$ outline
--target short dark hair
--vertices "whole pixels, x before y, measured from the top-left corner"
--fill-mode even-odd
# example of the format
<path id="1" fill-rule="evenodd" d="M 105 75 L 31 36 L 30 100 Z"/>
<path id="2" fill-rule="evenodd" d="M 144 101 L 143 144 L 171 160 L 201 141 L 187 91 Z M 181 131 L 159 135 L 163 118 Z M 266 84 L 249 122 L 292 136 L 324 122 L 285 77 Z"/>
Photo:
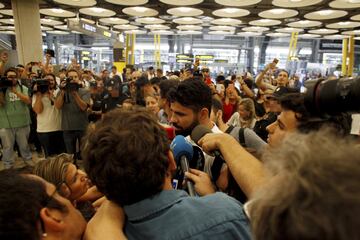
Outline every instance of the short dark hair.
<path id="1" fill-rule="evenodd" d="M 288 78 L 289 76 L 289 72 L 287 70 L 283 69 L 279 69 L 277 72 L 276 76 L 279 76 L 277 75 L 281 72 L 283 72 L 287 73 Z"/>
<path id="2" fill-rule="evenodd" d="M 168 99 L 168 93 L 169 93 L 171 89 L 176 89 L 180 82 L 179 80 L 164 80 L 159 83 L 160 92 L 160 97 Z"/>
<path id="3" fill-rule="evenodd" d="M 172 89 L 169 93 L 170 102 L 177 102 L 183 106 L 191 108 L 193 111 L 198 112 L 203 108 L 207 108 L 210 116 L 212 100 L 212 94 L 211 90 L 204 82 L 194 78 L 190 78 L 181 82 L 176 89 Z"/>
<path id="4" fill-rule="evenodd" d="M 66 75 L 67 77 L 69 73 L 72 72 L 76 72 L 79 78 L 81 75 L 76 69 L 70 69 L 66 71 Z"/>
<path id="5" fill-rule="evenodd" d="M 160 125 L 156 117 L 144 108 L 134 108 L 130 109 L 116 109 L 105 114 L 102 120 L 98 121 L 95 126 L 94 130 L 89 131 L 83 142 L 83 155 L 85 169 L 90 179 L 108 199 L 122 206 L 132 204 L 150 197 L 162 191 L 169 164 L 168 160 L 169 142 L 166 132 Z"/>
<path id="6" fill-rule="evenodd" d="M 173 75 L 175 75 L 179 77 L 180 77 L 180 71 L 176 70 L 173 72 Z"/>
<path id="7" fill-rule="evenodd" d="M 8 72 L 13 72 L 17 75 L 15 76 L 18 77 L 18 72 L 16 68 L 10 67 L 12 68 L 8 68 L 4 73 L 5 78 L 6 77 Z"/>
<path id="8" fill-rule="evenodd" d="M 23 175 L 14 170 L 4 170 L 0 172 L 0 239 L 39 240 L 41 235 L 39 231 L 40 217 L 40 210 L 45 207 L 56 209 L 62 212 L 67 212 L 67 208 L 58 201 L 47 194 L 45 184 L 29 175 Z"/>
<path id="9" fill-rule="evenodd" d="M 161 81 L 161 79 L 157 77 L 154 77 L 150 79 L 150 84 L 153 85 L 159 85 Z"/>
<path id="10" fill-rule="evenodd" d="M 222 106 L 221 100 L 220 102 L 217 98 L 213 97 L 212 100 L 212 108 L 216 114 L 218 111 L 223 109 L 223 104 Z"/>
<path id="11" fill-rule="evenodd" d="M 216 82 L 219 83 L 223 81 L 225 81 L 225 77 L 222 75 L 218 75 L 216 78 Z"/>
<path id="12" fill-rule="evenodd" d="M 111 69 L 117 69 L 117 67 L 116 66 L 112 66 Z"/>

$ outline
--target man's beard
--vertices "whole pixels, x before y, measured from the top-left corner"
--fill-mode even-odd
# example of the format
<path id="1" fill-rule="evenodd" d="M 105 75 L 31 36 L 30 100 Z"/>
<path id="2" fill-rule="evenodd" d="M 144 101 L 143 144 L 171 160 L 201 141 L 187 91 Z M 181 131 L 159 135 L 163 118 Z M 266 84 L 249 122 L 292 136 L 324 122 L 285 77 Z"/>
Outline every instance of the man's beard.
<path id="1" fill-rule="evenodd" d="M 199 122 L 198 120 L 194 120 L 190 126 L 188 128 L 184 129 L 174 123 L 172 125 L 176 128 L 175 130 L 175 134 L 177 135 L 181 135 L 185 137 L 189 136 L 189 134 L 190 136 L 192 131 L 198 124 L 199 126 Z"/>

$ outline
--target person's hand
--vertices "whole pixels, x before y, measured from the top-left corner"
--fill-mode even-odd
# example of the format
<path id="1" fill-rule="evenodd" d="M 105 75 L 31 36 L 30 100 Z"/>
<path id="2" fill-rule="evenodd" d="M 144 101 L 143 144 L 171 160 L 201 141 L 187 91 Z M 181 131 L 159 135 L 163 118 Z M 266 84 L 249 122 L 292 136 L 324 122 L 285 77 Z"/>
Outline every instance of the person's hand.
<path id="1" fill-rule="evenodd" d="M 238 75 L 237 78 L 236 78 L 240 85 L 246 84 L 245 83 L 243 77 L 240 75 Z"/>
<path id="2" fill-rule="evenodd" d="M 6 63 L 8 60 L 8 53 L 5 51 L 3 51 L 0 55 L 0 61 L 4 63 Z"/>
<path id="3" fill-rule="evenodd" d="M 66 85 L 66 81 L 62 81 L 60 84 L 60 88 L 63 89 L 64 89 Z"/>
<path id="4" fill-rule="evenodd" d="M 50 62 L 52 57 L 51 56 L 50 54 L 46 54 L 45 56 L 47 64 L 48 63 Z"/>
<path id="5" fill-rule="evenodd" d="M 211 152 L 215 150 L 220 148 L 220 144 L 230 145 L 235 141 L 235 143 L 237 143 L 235 139 L 230 135 L 222 133 L 209 133 L 211 134 L 207 134 L 201 138 L 198 142 L 198 144 L 207 154 L 211 154 Z"/>
<path id="6" fill-rule="evenodd" d="M 276 67 L 276 63 L 274 62 L 269 63 L 266 67 L 266 70 L 275 69 Z"/>
<path id="7" fill-rule="evenodd" d="M 11 87 L 11 92 L 15 94 L 17 94 L 16 86 L 12 86 L 14 87 Z"/>
<path id="8" fill-rule="evenodd" d="M 215 189 L 214 185 L 212 183 L 210 178 L 208 174 L 199 170 L 195 169 L 190 169 L 190 171 L 185 173 L 185 176 L 190 180 L 194 182 L 195 191 L 201 196 L 203 196 L 211 194 L 216 192 Z"/>
<path id="9" fill-rule="evenodd" d="M 123 209 L 116 204 L 107 200 L 105 200 L 95 214 L 88 223 L 83 239 L 87 240 L 98 239 L 123 239 L 125 238 L 122 231 L 125 221 L 125 215 Z"/>
<path id="10" fill-rule="evenodd" d="M 107 201 L 107 198 L 104 196 L 100 198 L 93 202 L 92 205 L 96 210 L 100 208 L 103 203 Z"/>

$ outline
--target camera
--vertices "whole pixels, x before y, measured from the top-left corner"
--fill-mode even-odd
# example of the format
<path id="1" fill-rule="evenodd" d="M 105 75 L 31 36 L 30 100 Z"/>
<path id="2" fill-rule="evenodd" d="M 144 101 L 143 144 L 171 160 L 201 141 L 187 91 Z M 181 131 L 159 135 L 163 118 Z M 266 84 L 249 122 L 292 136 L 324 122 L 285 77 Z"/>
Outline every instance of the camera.
<path id="1" fill-rule="evenodd" d="M 63 89 L 67 91 L 78 91 L 78 90 L 80 87 L 81 86 L 77 83 L 72 82 L 71 83 L 72 79 L 71 77 L 69 77 L 65 78 L 62 82 L 65 82 L 65 85 L 60 89 Z"/>
<path id="2" fill-rule="evenodd" d="M 307 110 L 313 115 L 322 117 L 327 116 L 333 116 L 338 115 L 342 113 L 356 113 L 360 112 L 360 77 L 353 78 L 351 77 L 345 77 L 338 79 L 333 80 L 327 79 L 315 79 L 306 81 L 305 84 L 306 91 L 304 99 L 305 106 Z"/>
<path id="3" fill-rule="evenodd" d="M 31 83 L 32 94 L 33 92 L 34 94 L 40 92 L 42 94 L 44 94 L 48 92 L 50 87 L 50 82 L 48 80 L 44 79 L 33 79 Z M 35 88 L 36 85 L 36 90 Z"/>
<path id="4" fill-rule="evenodd" d="M 8 79 L 7 77 L 1 77 L 0 80 L 0 89 L 5 90 L 9 87 L 12 87 L 13 85 L 13 81 Z"/>

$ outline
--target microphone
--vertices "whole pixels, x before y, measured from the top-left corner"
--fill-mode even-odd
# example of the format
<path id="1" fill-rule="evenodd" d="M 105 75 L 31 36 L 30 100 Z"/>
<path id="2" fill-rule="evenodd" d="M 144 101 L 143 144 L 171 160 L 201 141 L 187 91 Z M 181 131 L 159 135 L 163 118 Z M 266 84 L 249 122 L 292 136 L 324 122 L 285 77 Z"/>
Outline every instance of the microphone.
<path id="1" fill-rule="evenodd" d="M 192 159 L 193 155 L 193 148 L 191 144 L 183 137 L 185 136 L 177 135 L 173 140 L 170 146 L 175 158 L 177 166 L 180 166 L 183 173 L 183 174 L 188 171 L 189 171 L 189 159 Z M 195 196 L 195 192 L 194 187 L 192 182 L 185 179 L 186 183 L 189 193 L 190 196 Z"/>
<path id="2" fill-rule="evenodd" d="M 204 136 L 209 133 L 213 133 L 210 129 L 203 125 L 198 125 L 192 130 L 190 138 L 197 144 L 198 144 L 199 140 Z M 213 153 L 215 157 L 222 157 L 222 156 L 219 150 L 213 150 L 212 154 Z"/>
<path id="3" fill-rule="evenodd" d="M 216 149 L 212 151 L 215 157 L 214 161 L 211 167 L 211 172 L 213 181 L 216 182 L 216 181 L 220 175 L 221 169 L 223 165 L 225 162 L 223 157 L 220 151 Z M 202 137 L 209 133 L 213 133 L 210 129 L 203 125 L 198 125 L 192 130 L 190 138 L 197 144 Z"/>

